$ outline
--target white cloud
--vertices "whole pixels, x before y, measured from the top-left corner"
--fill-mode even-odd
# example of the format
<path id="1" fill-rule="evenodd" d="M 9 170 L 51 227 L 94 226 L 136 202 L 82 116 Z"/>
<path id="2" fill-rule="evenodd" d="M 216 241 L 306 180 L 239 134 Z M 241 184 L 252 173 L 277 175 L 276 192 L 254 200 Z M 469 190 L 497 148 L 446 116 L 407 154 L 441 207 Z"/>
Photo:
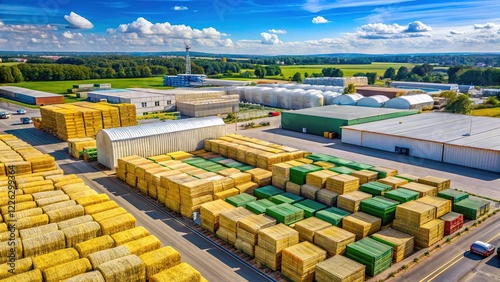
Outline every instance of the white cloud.
<path id="1" fill-rule="evenodd" d="M 62 33 L 62 35 L 63 37 L 68 39 L 72 39 L 76 37 L 81 37 L 83 36 L 82 33 L 73 33 L 70 31 L 66 31 Z"/>
<path id="2" fill-rule="evenodd" d="M 389 25 L 381 23 L 376 23 L 368 24 L 361 26 L 355 34 L 361 38 L 370 39 L 379 39 L 402 38 L 427 37 L 431 35 L 427 33 L 433 31 L 432 28 L 426 25 L 419 21 L 414 21 L 405 26 L 403 26 L 396 24 Z"/>
<path id="3" fill-rule="evenodd" d="M 73 12 L 72 11 L 69 15 L 65 15 L 64 18 L 69 23 L 68 28 L 81 29 L 92 29 L 94 26 L 90 21 L 83 17 Z"/>
<path id="4" fill-rule="evenodd" d="M 368 33 L 385 34 L 394 34 L 403 32 L 405 29 L 405 27 L 400 25 L 396 24 L 389 25 L 381 23 L 370 23 L 372 24 L 367 24 L 360 27 L 359 31 Z"/>
<path id="5" fill-rule="evenodd" d="M 321 24 L 328 23 L 331 21 L 329 21 L 323 17 L 321 16 L 317 16 L 312 19 L 312 23 L 315 24 Z"/>
<path id="6" fill-rule="evenodd" d="M 154 24 L 142 17 L 133 22 L 126 24 L 120 24 L 117 30 L 108 28 L 107 33 L 112 34 L 117 31 L 123 33 L 136 33 L 140 35 L 162 35 L 173 38 L 194 39 L 217 39 L 227 35 L 216 30 L 215 28 L 211 27 L 201 29 L 194 29 L 185 25 L 172 25 L 168 22 L 162 23 L 156 23 Z"/>
<path id="7" fill-rule="evenodd" d="M 274 34 L 266 33 L 267 32 L 263 32 L 259 35 L 261 35 L 261 42 L 262 44 L 266 44 L 273 45 L 280 44 L 283 43 L 279 40 L 278 35 Z"/>
<path id="8" fill-rule="evenodd" d="M 268 29 L 269 33 L 280 34 L 285 34 L 288 32 L 285 30 L 269 29 L 269 31 Z"/>
<path id="9" fill-rule="evenodd" d="M 487 23 L 485 24 L 474 24 L 474 29 L 491 29 L 495 27 L 497 25 L 494 23 Z"/>
<path id="10" fill-rule="evenodd" d="M 42 41 L 40 39 L 36 38 L 32 38 L 29 40 L 33 43 L 39 43 Z"/>
<path id="11" fill-rule="evenodd" d="M 307 0 L 305 4 L 302 7 L 303 9 L 313 13 L 316 13 L 320 11 L 333 9 L 336 8 L 359 7 L 380 6 L 405 2 L 410 2 L 415 0 L 340 0 L 336 1 L 318 0 Z"/>
<path id="12" fill-rule="evenodd" d="M 451 30 L 449 31 L 451 35 L 458 35 L 463 34 L 465 33 L 461 31 Z"/>
<path id="13" fill-rule="evenodd" d="M 404 31 L 405 32 L 431 32 L 432 30 L 432 28 L 431 27 L 426 25 L 419 21 L 416 21 L 409 23 Z"/>
<path id="14" fill-rule="evenodd" d="M 179 11 L 184 11 L 188 10 L 188 7 L 184 6 L 175 6 L 171 8 L 172 10 Z"/>
<path id="15" fill-rule="evenodd" d="M 3 38 L 0 38 L 0 44 L 4 44 L 8 42 L 8 40 Z"/>

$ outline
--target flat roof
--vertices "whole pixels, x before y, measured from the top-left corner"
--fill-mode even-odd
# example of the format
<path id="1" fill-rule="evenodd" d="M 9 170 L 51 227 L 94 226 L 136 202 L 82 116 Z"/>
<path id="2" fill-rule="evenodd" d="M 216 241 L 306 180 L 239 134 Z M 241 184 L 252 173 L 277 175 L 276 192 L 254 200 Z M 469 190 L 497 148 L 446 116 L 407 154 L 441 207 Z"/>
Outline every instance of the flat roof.
<path id="1" fill-rule="evenodd" d="M 396 93 L 405 91 L 407 92 L 410 90 L 405 89 L 390 87 L 383 87 L 365 86 L 358 86 L 357 85 L 356 90 L 373 91 L 380 91 L 385 92 Z"/>
<path id="2" fill-rule="evenodd" d="M 152 93 L 164 95 L 188 94 L 195 94 L 214 93 L 218 93 L 225 92 L 221 90 L 215 90 L 203 88 L 186 88 L 164 89 L 142 88 L 128 88 L 128 90 L 131 90 L 146 93 Z"/>
<path id="3" fill-rule="evenodd" d="M 38 98 L 49 97 L 61 96 L 62 95 L 52 93 L 35 90 L 20 87 L 12 86 L 0 86 L 0 90 L 12 92 L 13 93 L 25 95 Z"/>
<path id="4" fill-rule="evenodd" d="M 118 89 L 120 90 L 118 92 L 116 88 L 112 90 L 106 90 L 92 91 L 87 93 L 89 94 L 96 95 L 109 96 L 123 98 L 144 98 L 159 97 L 163 97 L 163 95 L 159 94 L 143 92 L 139 91 L 129 90 Z"/>
<path id="5" fill-rule="evenodd" d="M 228 103 L 238 103 L 239 101 L 239 99 L 209 99 L 205 100 L 193 100 L 189 101 L 177 102 L 178 106 L 179 104 L 194 105 L 215 104 Z"/>
<path id="6" fill-rule="evenodd" d="M 404 112 L 418 112 L 415 110 L 402 110 L 398 109 L 378 108 L 363 107 L 353 106 L 346 106 L 330 105 L 326 106 L 310 108 L 284 112 L 287 113 L 301 115 L 315 116 L 322 117 L 337 119 L 347 120 L 351 120 L 371 117 L 395 113 Z"/>
<path id="7" fill-rule="evenodd" d="M 439 113 L 433 112 L 395 118 L 387 120 L 377 121 L 369 123 L 342 127 L 346 129 L 377 133 L 386 135 L 390 135 L 449 144 L 453 145 L 462 146 L 500 151 L 500 119 L 496 118 L 463 115 L 446 113 Z"/>

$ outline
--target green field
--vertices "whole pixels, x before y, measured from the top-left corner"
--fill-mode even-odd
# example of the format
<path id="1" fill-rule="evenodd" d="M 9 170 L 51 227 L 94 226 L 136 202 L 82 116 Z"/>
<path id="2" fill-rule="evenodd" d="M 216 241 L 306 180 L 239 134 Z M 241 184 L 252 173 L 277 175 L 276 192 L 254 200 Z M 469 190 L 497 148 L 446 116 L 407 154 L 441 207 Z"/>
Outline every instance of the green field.
<path id="1" fill-rule="evenodd" d="M 321 69 L 329 67 L 338 68 L 342 70 L 344 77 L 348 77 L 352 76 L 356 73 L 361 72 L 377 72 L 378 76 L 382 76 L 386 70 L 390 67 L 396 68 L 396 72 L 401 66 L 405 66 L 410 69 L 413 68 L 414 64 L 406 63 L 371 63 L 373 64 L 351 65 L 353 64 L 343 65 L 300 65 L 280 66 L 283 74 L 283 78 L 293 77 L 296 72 L 300 72 L 303 79 L 305 71 L 310 75 L 313 73 L 321 73 Z M 276 76 L 275 78 L 280 78 L 280 76 Z"/>
<path id="2" fill-rule="evenodd" d="M 32 82 L 26 82 L 10 84 L 9 85 L 27 88 L 30 89 L 42 91 L 59 94 L 66 94 L 68 89 L 72 88 L 73 84 L 84 84 L 107 83 L 111 83 L 112 88 L 157 88 L 168 89 L 172 88 L 163 86 L 163 77 L 159 77 L 141 78 L 127 78 L 105 79 L 80 80 L 68 81 L 54 81 Z"/>
<path id="3" fill-rule="evenodd" d="M 500 108 L 496 107 L 498 108 L 481 109 L 477 110 L 473 110 L 471 114 L 475 116 L 495 117 L 496 117 L 500 118 Z"/>
<path id="4" fill-rule="evenodd" d="M 21 64 L 18 62 L 0 62 L 0 66 L 8 66 Z"/>

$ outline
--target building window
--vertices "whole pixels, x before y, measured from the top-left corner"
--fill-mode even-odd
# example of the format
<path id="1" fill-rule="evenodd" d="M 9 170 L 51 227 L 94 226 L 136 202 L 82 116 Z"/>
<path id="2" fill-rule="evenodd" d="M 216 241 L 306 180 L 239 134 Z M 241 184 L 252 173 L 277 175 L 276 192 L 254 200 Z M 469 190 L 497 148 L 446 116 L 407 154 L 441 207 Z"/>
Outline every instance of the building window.
<path id="1" fill-rule="evenodd" d="M 146 107 L 147 107 L 147 102 L 142 102 L 141 104 L 143 108 Z"/>
<path id="2" fill-rule="evenodd" d="M 167 100 L 167 105 L 171 105 L 171 100 Z"/>
<path id="3" fill-rule="evenodd" d="M 159 101 L 155 101 L 155 106 L 160 106 L 160 102 Z"/>

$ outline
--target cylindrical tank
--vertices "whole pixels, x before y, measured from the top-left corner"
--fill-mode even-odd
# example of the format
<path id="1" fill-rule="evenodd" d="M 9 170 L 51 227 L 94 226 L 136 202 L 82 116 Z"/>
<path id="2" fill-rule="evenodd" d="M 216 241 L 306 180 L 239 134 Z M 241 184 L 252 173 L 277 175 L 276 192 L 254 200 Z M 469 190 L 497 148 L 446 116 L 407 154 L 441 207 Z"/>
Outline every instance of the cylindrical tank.
<path id="1" fill-rule="evenodd" d="M 270 88 L 256 87 L 252 90 L 252 96 L 253 102 L 251 103 L 259 104 L 263 104 L 262 99 L 262 93 L 265 89 L 269 89 Z"/>

